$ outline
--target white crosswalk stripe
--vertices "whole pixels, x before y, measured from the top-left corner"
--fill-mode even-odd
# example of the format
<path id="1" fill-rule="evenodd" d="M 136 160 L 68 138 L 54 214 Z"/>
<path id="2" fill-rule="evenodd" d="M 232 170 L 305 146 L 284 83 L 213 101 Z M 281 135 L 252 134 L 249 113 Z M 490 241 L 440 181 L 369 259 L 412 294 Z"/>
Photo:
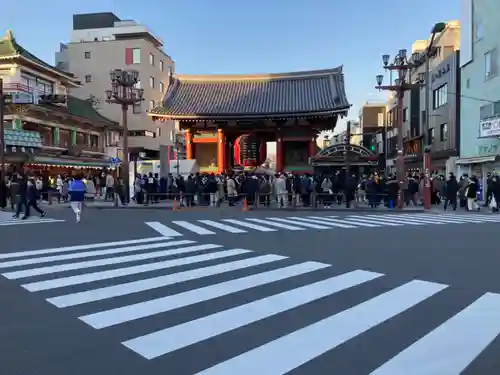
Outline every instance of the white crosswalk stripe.
<path id="1" fill-rule="evenodd" d="M 462 213 L 463 214 L 450 214 L 406 213 L 400 214 L 390 213 L 388 214 L 376 214 L 337 216 L 320 216 L 316 215 L 267 217 L 263 218 L 251 217 L 243 217 L 236 219 L 202 220 L 190 221 L 171 221 L 175 229 L 159 222 L 146 222 L 147 225 L 160 234 L 167 237 L 177 237 L 190 234 L 199 235 L 213 235 L 223 232 L 237 234 L 242 234 L 254 231 L 263 232 L 275 232 L 279 230 L 289 231 L 320 230 L 329 230 L 413 226 L 448 225 L 492 223 L 500 222 L 500 216 Z"/>
<path id="2" fill-rule="evenodd" d="M 27 225 L 32 224 L 40 224 L 57 223 L 61 223 L 65 221 L 66 220 L 59 219 L 45 218 L 31 217 L 25 220 L 15 219 L 9 219 L 4 221 L 0 221 L 0 227 L 3 226 Z"/>
<path id="3" fill-rule="evenodd" d="M 454 289 L 450 286 L 421 280 L 390 281 L 384 274 L 360 269 L 339 274 L 331 265 L 312 261 L 299 262 L 282 255 L 256 253 L 246 249 L 226 249 L 218 245 L 176 240 L 164 237 L 72 246 L 4 254 L 6 261 L 1 264 L 2 276 L 12 279 L 22 279 L 25 292 L 38 293 L 56 308 L 71 308 L 71 314 L 92 328 L 102 330 L 113 329 L 116 341 L 147 360 L 152 360 L 169 354 L 169 360 L 175 360 L 177 351 L 216 338 L 227 345 L 228 353 L 224 355 L 224 346 L 217 345 L 218 361 L 198 370 L 198 375 L 251 375 L 255 374 L 284 375 L 307 363 L 313 364 L 317 358 L 354 339 L 363 339 L 371 329 L 387 330 L 385 325 L 395 317 L 406 314 L 418 305 L 426 309 L 421 318 L 432 314 L 433 303 Z M 416 375 L 458 375 L 486 349 L 500 333 L 500 294 L 487 293 L 475 299 L 465 301 L 464 306 L 416 336 L 389 354 L 386 350 L 371 375 L 407 374 Z M 259 329 L 260 325 L 300 309 L 300 316 L 317 306 L 325 313 L 321 317 L 293 326 L 286 333 Z M 247 334 L 246 327 L 251 327 L 252 343 L 236 353 L 228 349 L 245 343 L 244 336 L 237 340 L 228 338 L 228 332 Z M 335 302 L 348 295 L 354 298 L 363 285 L 367 286 L 361 299 L 343 308 L 338 308 Z M 377 280 L 386 283 L 383 289 L 371 288 Z M 172 317 L 179 311 L 185 319 L 179 322 Z M 405 330 L 415 328 L 402 326 L 397 333 L 405 336 Z M 140 330 L 128 330 L 129 324 L 140 325 Z M 133 295 L 139 297 L 132 301 L 124 299 Z M 98 258 L 117 253 L 115 258 Z M 326 305 L 321 302 L 327 298 L 333 301 Z M 77 312 L 79 307 L 85 307 L 82 314 Z M 114 264 L 125 264 L 117 269 Z"/>
<path id="4" fill-rule="evenodd" d="M 274 232 L 277 230 L 276 229 L 263 226 L 243 221 L 244 220 L 229 219 L 225 219 L 222 221 L 226 222 L 241 226 L 247 228 L 255 230 L 261 232 Z"/>
<path id="5" fill-rule="evenodd" d="M 247 231 L 242 229 L 231 226 L 211 220 L 197 220 L 201 223 L 227 232 L 234 233 L 246 233 Z"/>

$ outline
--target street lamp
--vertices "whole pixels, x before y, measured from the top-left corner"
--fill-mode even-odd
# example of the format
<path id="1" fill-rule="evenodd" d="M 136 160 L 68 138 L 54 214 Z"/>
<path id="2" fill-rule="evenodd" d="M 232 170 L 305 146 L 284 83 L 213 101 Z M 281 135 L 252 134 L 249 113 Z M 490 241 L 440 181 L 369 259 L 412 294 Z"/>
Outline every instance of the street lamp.
<path id="1" fill-rule="evenodd" d="M 127 70 L 115 69 L 110 72 L 111 86 L 111 90 L 106 90 L 107 103 L 121 104 L 122 110 L 123 142 L 123 152 L 122 169 L 124 185 L 127 193 L 125 195 L 126 202 L 129 202 L 130 197 L 128 193 L 129 189 L 129 158 L 128 135 L 128 108 L 143 101 L 144 90 L 135 87 L 139 80 L 139 72 L 134 70 Z"/>
<path id="2" fill-rule="evenodd" d="M 424 82 L 425 96 L 425 123 L 423 127 L 423 136 L 425 148 L 424 161 L 423 166 L 425 171 L 430 170 L 431 166 L 430 150 L 427 147 L 429 143 L 428 132 L 430 121 L 430 92 L 431 88 L 430 71 L 430 59 L 436 54 L 436 50 L 433 46 L 436 34 L 440 33 L 445 30 L 447 23 L 441 22 L 435 24 L 431 30 L 431 37 L 424 54 L 425 62 L 425 72 L 423 76 L 419 75 L 419 79 L 423 84 Z"/>
<path id="3" fill-rule="evenodd" d="M 395 80 L 388 85 L 383 85 L 383 75 L 376 75 L 377 90 L 395 91 L 397 95 L 397 114 L 396 118 L 397 132 L 397 148 L 396 171 L 396 176 L 400 189 L 399 188 L 397 207 L 403 209 L 403 204 L 402 193 L 404 189 L 405 172 L 404 168 L 403 139 L 403 101 L 405 91 L 421 86 L 419 83 L 415 84 L 408 81 L 407 77 L 411 77 L 411 71 L 416 65 L 412 62 L 413 55 L 409 60 L 406 49 L 400 49 L 391 63 L 390 61 L 390 55 L 386 54 L 382 55 L 383 68 L 388 71 L 397 73 Z"/>

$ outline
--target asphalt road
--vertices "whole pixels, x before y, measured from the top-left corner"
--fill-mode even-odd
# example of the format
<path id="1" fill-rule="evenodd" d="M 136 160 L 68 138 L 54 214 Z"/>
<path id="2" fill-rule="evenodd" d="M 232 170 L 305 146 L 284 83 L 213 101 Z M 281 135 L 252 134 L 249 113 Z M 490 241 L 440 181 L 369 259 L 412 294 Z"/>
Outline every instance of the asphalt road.
<path id="1" fill-rule="evenodd" d="M 0 226 L 1 249 L 0 254 L 0 338 L 0 374 L 30 375 L 147 374 L 206 375 L 303 374 L 390 375 L 406 373 L 415 375 L 496 374 L 500 373 L 500 320 L 500 280 L 497 242 L 499 221 L 497 215 L 433 215 L 411 214 L 396 217 L 379 214 L 340 212 L 241 212 L 229 209 L 180 212 L 153 210 L 89 210 L 78 225 L 68 209 L 55 209 L 48 215 L 63 222 Z M 268 231 L 257 230 L 255 226 L 270 228 L 268 217 L 280 226 Z M 173 236 L 153 240 L 165 228 Z M 227 233 L 228 227 L 241 229 L 239 233 Z M 241 221 L 254 227 L 241 227 Z M 300 230 L 285 229 L 303 225 Z M 41 249 L 38 253 L 22 253 Z"/>

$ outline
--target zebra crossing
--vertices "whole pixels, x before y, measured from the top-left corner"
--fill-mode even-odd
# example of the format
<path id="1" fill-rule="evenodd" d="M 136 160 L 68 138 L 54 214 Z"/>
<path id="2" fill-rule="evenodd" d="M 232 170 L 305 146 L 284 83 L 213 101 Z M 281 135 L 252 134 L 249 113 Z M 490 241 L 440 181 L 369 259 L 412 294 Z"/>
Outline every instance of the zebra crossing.
<path id="1" fill-rule="evenodd" d="M 360 269 L 339 273 L 329 264 L 313 261 L 297 262 L 283 255 L 259 253 L 241 248 L 227 249 L 220 245 L 163 237 L 90 244 L 0 254 L 0 272 L 3 277 L 21 286 L 26 292 L 39 294 L 55 308 L 70 310 L 81 321 L 95 330 L 114 329 L 113 337 L 133 353 L 149 361 L 166 357 L 174 362 L 180 350 L 189 350 L 214 338 L 222 338 L 216 352 L 235 353 L 228 349 L 245 344 L 244 329 L 252 326 L 252 338 L 262 337 L 262 342 L 245 348 L 239 355 L 229 355 L 196 371 L 196 375 L 253 375 L 259 373 L 270 375 L 284 375 L 314 361 L 320 356 L 333 351 L 344 343 L 361 338 L 371 330 L 384 328 L 385 324 L 426 302 L 425 309 L 432 309 L 434 302 L 454 290 L 452 286 L 421 280 L 391 281 L 388 275 Z M 423 374 L 459 375 L 500 335 L 500 294 L 486 293 L 467 302 L 465 308 L 453 312 L 429 331 L 412 338 L 413 342 L 397 349 L 387 358 L 381 358 L 370 375 Z M 272 319 L 280 320 L 283 314 L 292 313 L 299 310 L 305 321 L 298 327 L 290 325 L 290 332 L 275 334 L 259 327 Z M 364 284 L 370 295 L 358 303 L 336 310 L 347 293 L 355 295 Z M 329 303 L 326 317 L 313 321 L 304 318 L 327 298 Z M 189 308 L 191 312 L 182 315 L 187 318 L 180 322 L 174 318 L 175 312 L 182 312 Z M 386 281 L 390 286 L 381 291 L 372 285 L 378 281 Z M 408 326 L 398 327 L 398 335 L 405 335 Z M 191 318 L 192 307 L 198 307 L 199 314 Z M 140 325 L 140 330 L 128 330 L 130 324 Z M 211 306 L 208 314 L 202 306 Z M 99 340 L 97 331 L 94 339 Z"/>
<path id="2" fill-rule="evenodd" d="M 251 232 L 276 232 L 282 230 L 291 231 L 344 229 L 373 228 L 384 227 L 413 226 L 455 224 L 462 224 L 500 222 L 500 216 L 484 214 L 386 214 L 335 216 L 300 216 L 266 217 L 250 217 L 234 219 L 202 220 L 193 220 L 189 221 L 175 220 L 166 225 L 160 222 L 146 222 L 146 224 L 159 233 L 168 237 L 179 237 L 185 234 L 212 235 L 223 233 L 241 234 Z"/>
<path id="3" fill-rule="evenodd" d="M 65 220 L 49 218 L 45 217 L 43 218 L 32 216 L 25 220 L 15 219 L 11 216 L 14 215 L 10 212 L 0 212 L 0 227 L 3 226 L 25 225 L 30 224 L 40 224 L 53 223 L 62 222 Z"/>

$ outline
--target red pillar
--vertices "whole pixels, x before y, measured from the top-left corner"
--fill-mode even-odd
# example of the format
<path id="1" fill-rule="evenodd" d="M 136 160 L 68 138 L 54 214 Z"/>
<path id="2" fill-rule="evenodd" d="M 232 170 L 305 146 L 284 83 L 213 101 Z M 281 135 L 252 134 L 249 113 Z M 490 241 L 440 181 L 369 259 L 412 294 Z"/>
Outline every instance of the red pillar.
<path id="1" fill-rule="evenodd" d="M 317 152 L 316 137 L 314 136 L 313 135 L 309 143 L 309 155 L 312 159 L 316 154 Z"/>
<path id="2" fill-rule="evenodd" d="M 186 155 L 186 159 L 188 160 L 192 160 L 193 158 L 193 139 L 192 132 L 189 128 L 185 133 L 185 137 Z"/>
<path id="3" fill-rule="evenodd" d="M 218 129 L 217 136 L 217 158 L 218 174 L 224 173 L 226 168 L 226 149 L 227 147 L 226 142 L 226 138 L 223 129 Z"/>
<path id="4" fill-rule="evenodd" d="M 283 172 L 284 168 L 284 144 L 283 139 L 281 134 L 278 134 L 276 141 L 276 171 L 279 173 Z"/>

